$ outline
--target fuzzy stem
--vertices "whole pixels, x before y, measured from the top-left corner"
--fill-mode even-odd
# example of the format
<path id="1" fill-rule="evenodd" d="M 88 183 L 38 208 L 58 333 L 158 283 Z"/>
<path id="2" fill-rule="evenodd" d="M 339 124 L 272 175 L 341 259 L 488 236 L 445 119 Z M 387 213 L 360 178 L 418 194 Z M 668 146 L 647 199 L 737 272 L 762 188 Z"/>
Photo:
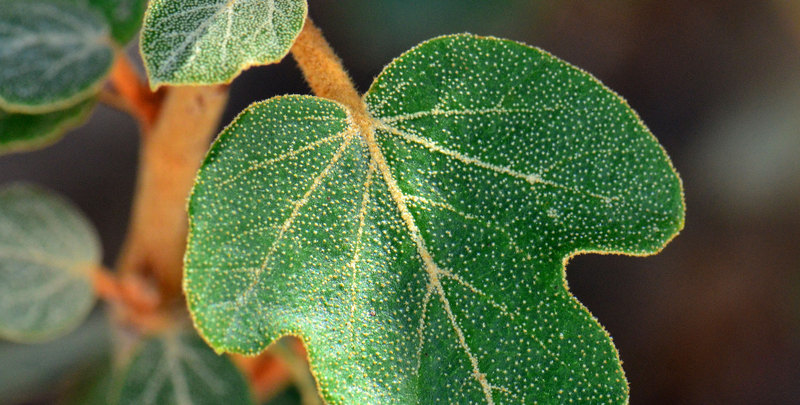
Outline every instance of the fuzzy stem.
<path id="1" fill-rule="evenodd" d="M 142 80 L 127 55 L 120 51 L 118 52 L 110 74 L 110 81 L 113 87 L 121 99 L 125 100 L 125 110 L 131 113 L 140 123 L 145 133 L 150 130 L 156 119 L 160 108 L 161 100 L 161 93 L 153 93 Z"/>
<path id="2" fill-rule="evenodd" d="M 152 312 L 158 308 L 158 297 L 151 292 L 146 290 L 146 286 L 130 277 L 124 280 L 119 278 L 109 270 L 104 268 L 99 268 L 92 275 L 95 290 L 98 296 L 107 301 L 125 306 L 127 309 L 138 312 Z"/>
<path id="3" fill-rule="evenodd" d="M 314 94 L 339 102 L 350 108 L 354 114 L 366 114 L 366 110 L 363 102 L 351 79 L 345 70 L 340 60 L 336 55 L 324 37 L 322 33 L 314 24 L 309 17 L 290 51 L 297 62 Z"/>
<path id="4" fill-rule="evenodd" d="M 118 263 L 118 271 L 123 275 L 131 273 L 153 280 L 161 293 L 164 303 L 180 296 L 182 273 L 182 261 L 186 242 L 187 228 L 186 204 L 197 171 L 208 149 L 211 138 L 216 134 L 219 122 L 228 98 L 228 86 L 207 86 L 203 87 L 177 87 L 169 89 L 153 128 L 142 138 L 138 181 L 128 235 Z"/>

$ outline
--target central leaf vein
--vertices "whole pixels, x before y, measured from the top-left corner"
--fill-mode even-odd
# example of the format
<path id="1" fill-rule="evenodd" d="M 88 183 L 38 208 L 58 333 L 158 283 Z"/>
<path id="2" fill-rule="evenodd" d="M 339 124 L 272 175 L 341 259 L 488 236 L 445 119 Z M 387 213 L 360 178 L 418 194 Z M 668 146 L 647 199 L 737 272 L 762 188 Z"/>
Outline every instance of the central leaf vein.
<path id="1" fill-rule="evenodd" d="M 478 359 L 472 351 L 466 341 L 466 337 L 459 324 L 451 307 L 440 280 L 444 273 L 435 262 L 424 241 L 414 218 L 407 206 L 405 197 L 392 173 L 380 148 L 375 139 L 375 126 L 363 126 L 364 133 L 362 134 L 367 145 L 371 156 L 381 174 L 390 194 L 391 199 L 395 202 L 399 214 L 406 227 L 420 257 L 429 280 L 426 293 L 425 308 L 432 292 L 436 292 L 443 306 L 444 311 L 452 326 L 457 338 L 458 343 L 468 358 L 472 369 L 472 376 L 479 384 L 483 392 L 487 404 L 494 405 L 492 386 L 486 378 L 486 374 L 481 371 Z M 425 327 L 422 320 L 420 326 Z"/>

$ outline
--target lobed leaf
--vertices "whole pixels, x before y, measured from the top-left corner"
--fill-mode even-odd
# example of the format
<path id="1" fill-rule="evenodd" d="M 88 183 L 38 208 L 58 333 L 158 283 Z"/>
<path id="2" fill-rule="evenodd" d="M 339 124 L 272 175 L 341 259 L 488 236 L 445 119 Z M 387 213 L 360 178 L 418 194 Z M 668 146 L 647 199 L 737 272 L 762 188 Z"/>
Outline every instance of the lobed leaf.
<path id="1" fill-rule="evenodd" d="M 6 0 L 0 3 L 0 86 L 0 108 L 9 112 L 32 114 L 41 114 L 66 109 L 88 98 L 100 88 L 111 67 L 114 55 L 108 26 L 101 16 L 93 10 L 75 3 L 50 0 Z"/>
<path id="2" fill-rule="evenodd" d="M 239 73 L 250 66 L 267 64 L 279 61 L 286 55 L 302 27 L 307 13 L 307 2 L 303 0 L 153 0 L 149 4 L 145 19 L 141 43 L 141 50 L 151 86 L 190 84 L 195 85 L 225 83 L 232 81 Z"/>
<path id="3" fill-rule="evenodd" d="M 584 72 L 540 50 L 506 40 L 457 35 L 427 41 L 394 61 L 381 73 L 365 97 L 367 117 L 332 101 L 306 96 L 279 97 L 250 107 L 222 132 L 202 166 L 190 200 L 190 235 L 185 262 L 185 292 L 196 327 L 216 350 L 250 354 L 259 352 L 283 335 L 299 335 L 307 345 L 312 369 L 329 403 L 626 403 L 628 388 L 618 355 L 608 334 L 567 289 L 564 268 L 569 257 L 584 252 L 651 254 L 662 248 L 683 226 L 684 212 L 681 183 L 663 149 L 625 101 Z"/>
<path id="4" fill-rule="evenodd" d="M 88 118 L 96 103 L 93 98 L 66 109 L 44 114 L 33 114 L 11 113 L 0 110 L 0 154 L 36 149 L 47 146 L 59 140 L 66 131 L 82 124 Z"/>
<path id="5" fill-rule="evenodd" d="M 0 337 L 23 342 L 41 341 L 54 338 L 69 332 L 85 319 L 95 300 L 90 273 L 100 264 L 101 252 L 98 237 L 92 225 L 75 207 L 50 192 L 26 184 L 16 184 L 0 189 Z"/>
<path id="6" fill-rule="evenodd" d="M 247 383 L 237 368 L 227 357 L 215 354 L 194 332 L 183 333 L 176 331 L 168 331 L 144 341 L 132 360 L 122 379 L 118 405 L 131 404 L 141 405 L 156 404 L 180 404 L 184 405 L 201 404 L 251 404 L 252 400 Z"/>

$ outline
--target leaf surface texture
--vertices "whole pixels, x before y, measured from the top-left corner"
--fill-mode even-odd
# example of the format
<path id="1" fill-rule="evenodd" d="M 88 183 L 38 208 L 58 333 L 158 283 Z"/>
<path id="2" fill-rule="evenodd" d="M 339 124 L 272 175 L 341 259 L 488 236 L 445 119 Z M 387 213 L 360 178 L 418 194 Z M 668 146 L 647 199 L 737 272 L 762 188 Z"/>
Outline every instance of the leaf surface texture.
<path id="1" fill-rule="evenodd" d="M 48 0 L 7 0 L 0 3 L 0 108 L 12 112 L 39 114 L 66 109 L 90 97 L 99 89 L 110 69 L 114 58 L 109 27 L 101 15 L 91 8 L 76 3 Z"/>
<path id="2" fill-rule="evenodd" d="M 186 260 L 185 290 L 197 329 L 217 350 L 257 354 L 282 335 L 299 335 L 308 347 L 312 369 L 328 403 L 625 403 L 628 394 L 627 383 L 610 336 L 566 288 L 564 266 L 568 258 L 582 251 L 647 255 L 658 251 L 684 226 L 681 183 L 664 150 L 627 104 L 591 76 L 540 50 L 506 40 L 458 35 L 428 40 L 395 60 L 382 72 L 364 98 L 369 116 L 358 116 L 336 102 L 308 96 L 279 97 L 251 106 L 220 134 L 201 170 L 190 201 L 190 237 Z"/>
<path id="3" fill-rule="evenodd" d="M 154 88 L 166 84 L 210 84 L 230 82 L 243 70 L 250 66 L 267 64 L 279 61 L 287 54 L 294 40 L 302 28 L 307 12 L 306 0 L 152 0 L 148 6 L 142 36 L 141 49 L 150 82 Z"/>

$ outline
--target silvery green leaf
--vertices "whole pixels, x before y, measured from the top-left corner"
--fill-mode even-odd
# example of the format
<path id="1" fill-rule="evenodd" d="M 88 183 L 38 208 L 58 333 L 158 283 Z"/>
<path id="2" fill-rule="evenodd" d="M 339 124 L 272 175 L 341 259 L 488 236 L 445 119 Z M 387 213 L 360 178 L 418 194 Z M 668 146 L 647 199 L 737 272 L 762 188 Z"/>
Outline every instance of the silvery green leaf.
<path id="1" fill-rule="evenodd" d="M 141 50 L 152 88 L 164 85 L 229 83 L 243 70 L 254 65 L 262 65 L 280 61 L 287 53 L 302 27 L 307 13 L 307 0 L 153 0 L 149 4 L 145 19 L 141 43 Z"/>
<path id="2" fill-rule="evenodd" d="M 95 99 L 89 99 L 69 108 L 48 113 L 38 114 L 11 113 L 0 110 L 0 154 L 38 149 L 49 145 L 59 140 L 66 131 L 81 124 L 88 118 L 96 103 Z"/>
<path id="3" fill-rule="evenodd" d="M 95 297 L 92 281 L 92 272 L 100 265 L 101 255 L 99 240 L 95 230 L 85 217 L 71 204 L 50 192 L 27 184 L 14 184 L 0 189 L 0 337 L 23 342 L 43 341 L 63 335 L 72 330 L 85 319 L 93 305 Z"/>
<path id="4" fill-rule="evenodd" d="M 123 45 L 127 43 L 138 33 L 141 26 L 145 9 L 147 5 L 147 0 L 89 0 L 91 5 L 102 12 L 111 28 L 112 36 L 118 43 Z M 85 0 L 70 0 L 73 1 L 87 1 Z"/>
<path id="5" fill-rule="evenodd" d="M 109 27 L 100 14 L 91 8 L 74 3 L 52 0 L 5 0 L 0 3 L 0 108 L 6 111 L 30 114 L 40 114 L 66 109 L 90 97 L 99 90 L 112 65 L 114 53 Z"/>

